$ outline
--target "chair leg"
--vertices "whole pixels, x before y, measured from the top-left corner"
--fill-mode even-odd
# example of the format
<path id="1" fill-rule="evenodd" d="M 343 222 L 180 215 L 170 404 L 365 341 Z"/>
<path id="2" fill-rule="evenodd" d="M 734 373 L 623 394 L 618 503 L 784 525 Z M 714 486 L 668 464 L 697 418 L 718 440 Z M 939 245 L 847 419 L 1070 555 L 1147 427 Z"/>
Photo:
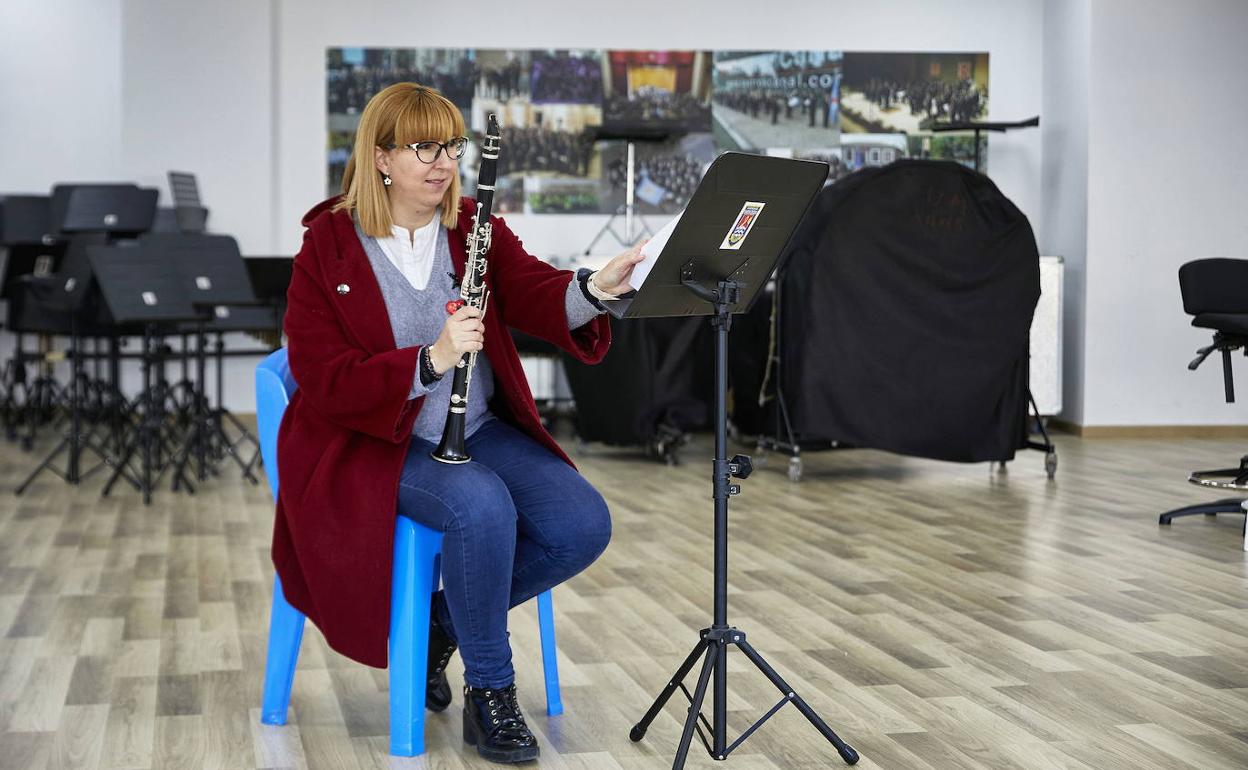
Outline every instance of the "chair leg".
<path id="1" fill-rule="evenodd" d="M 268 642 L 262 706 L 262 723 L 276 725 L 285 724 L 304 626 L 305 616 L 285 600 L 281 585 L 280 578 L 275 578 Z"/>
<path id="2" fill-rule="evenodd" d="M 1170 524 L 1173 518 L 1192 515 L 1215 515 L 1219 513 L 1244 513 L 1243 504 L 1244 498 L 1230 498 L 1208 503 L 1188 506 L 1163 513 L 1159 517 L 1159 524 L 1166 525 Z"/>
<path id="3" fill-rule="evenodd" d="M 430 598 L 433 588 L 435 555 L 440 547 L 441 534 L 417 525 L 399 516 L 396 523 L 389 640 L 390 754 L 396 756 L 416 756 L 424 753 L 425 695 L 427 669 Z"/>
<path id="4" fill-rule="evenodd" d="M 563 713 L 563 707 L 558 673 L 557 652 L 551 591 L 547 590 L 537 597 L 542 654 L 548 715 L 557 716 Z"/>

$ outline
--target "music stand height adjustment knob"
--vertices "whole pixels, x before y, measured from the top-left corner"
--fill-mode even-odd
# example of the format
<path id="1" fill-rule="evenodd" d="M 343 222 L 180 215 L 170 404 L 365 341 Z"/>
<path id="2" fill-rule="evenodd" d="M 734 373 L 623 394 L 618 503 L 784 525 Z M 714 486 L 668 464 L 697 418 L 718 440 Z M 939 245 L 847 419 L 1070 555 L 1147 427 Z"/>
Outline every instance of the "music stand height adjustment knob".
<path id="1" fill-rule="evenodd" d="M 739 454 L 735 456 L 729 461 L 728 468 L 731 475 L 745 480 L 752 473 L 753 469 L 752 461 L 749 456 Z"/>

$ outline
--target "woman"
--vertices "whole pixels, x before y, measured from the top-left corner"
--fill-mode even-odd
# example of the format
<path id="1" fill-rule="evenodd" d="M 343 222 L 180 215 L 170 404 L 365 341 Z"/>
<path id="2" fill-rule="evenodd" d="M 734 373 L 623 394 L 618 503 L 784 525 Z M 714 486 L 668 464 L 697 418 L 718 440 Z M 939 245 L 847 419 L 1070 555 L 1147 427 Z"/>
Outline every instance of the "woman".
<path id="1" fill-rule="evenodd" d="M 278 443 L 281 480 L 272 554 L 287 599 L 316 623 L 332 648 L 367 665 L 386 666 L 394 515 L 402 515 L 443 532 L 442 591 L 432 597 L 427 707 L 441 711 L 452 701 L 445 668 L 458 643 L 465 664 L 464 738 L 489 760 L 512 763 L 538 757 L 538 746 L 517 705 L 507 628 L 507 610 L 580 572 L 604 550 L 611 532 L 606 505 L 542 426 L 507 326 L 547 340 L 588 364 L 602 360 L 611 334 L 598 300 L 625 291 L 640 250 L 625 251 L 596 273 L 559 271 L 528 254 L 502 220 L 494 219 L 486 282 L 492 291 L 486 316 L 467 306 L 447 317 L 446 302 L 459 297 L 450 274 L 462 275 L 475 201 L 459 197 L 458 161 L 468 140 L 460 110 L 435 90 L 402 82 L 375 94 L 363 112 L 340 196 L 319 204 L 306 215 L 304 244 L 295 261 L 285 321 L 291 370 L 298 387 L 281 426 Z M 429 457 L 446 421 L 451 377 L 443 377 L 465 353 L 479 351 L 469 393 L 466 448 L 473 462 L 448 466 Z"/>

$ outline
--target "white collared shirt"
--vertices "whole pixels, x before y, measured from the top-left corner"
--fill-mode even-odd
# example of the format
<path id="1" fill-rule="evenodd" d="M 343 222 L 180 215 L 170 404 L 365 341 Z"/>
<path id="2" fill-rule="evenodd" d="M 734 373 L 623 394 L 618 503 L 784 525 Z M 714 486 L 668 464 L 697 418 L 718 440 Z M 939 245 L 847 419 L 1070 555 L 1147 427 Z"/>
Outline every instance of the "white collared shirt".
<path id="1" fill-rule="evenodd" d="M 436 250 L 436 240 L 441 230 L 440 226 L 441 210 L 438 209 L 428 224 L 413 231 L 408 230 L 400 225 L 393 225 L 390 237 L 375 239 L 386 256 L 415 289 L 424 290 L 428 284 Z"/>

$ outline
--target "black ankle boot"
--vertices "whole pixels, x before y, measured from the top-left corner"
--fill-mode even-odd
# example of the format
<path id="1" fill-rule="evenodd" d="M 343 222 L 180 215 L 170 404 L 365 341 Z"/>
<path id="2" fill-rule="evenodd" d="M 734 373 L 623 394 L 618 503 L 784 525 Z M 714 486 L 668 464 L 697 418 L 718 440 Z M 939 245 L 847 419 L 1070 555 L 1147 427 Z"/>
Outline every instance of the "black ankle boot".
<path id="1" fill-rule="evenodd" d="M 466 743 L 477 746 L 478 753 L 485 759 L 500 763 L 513 763 L 534 760 L 540 755 L 537 741 L 525 722 L 518 705 L 515 684 L 505 688 L 493 689 L 478 689 L 465 686 L 464 697 L 463 735 Z"/>
<path id="2" fill-rule="evenodd" d="M 435 712 L 444 711 L 452 702 L 452 691 L 445 671 L 450 659 L 457 648 L 456 642 L 449 638 L 437 618 L 436 612 L 431 609 L 427 669 L 426 708 Z"/>

